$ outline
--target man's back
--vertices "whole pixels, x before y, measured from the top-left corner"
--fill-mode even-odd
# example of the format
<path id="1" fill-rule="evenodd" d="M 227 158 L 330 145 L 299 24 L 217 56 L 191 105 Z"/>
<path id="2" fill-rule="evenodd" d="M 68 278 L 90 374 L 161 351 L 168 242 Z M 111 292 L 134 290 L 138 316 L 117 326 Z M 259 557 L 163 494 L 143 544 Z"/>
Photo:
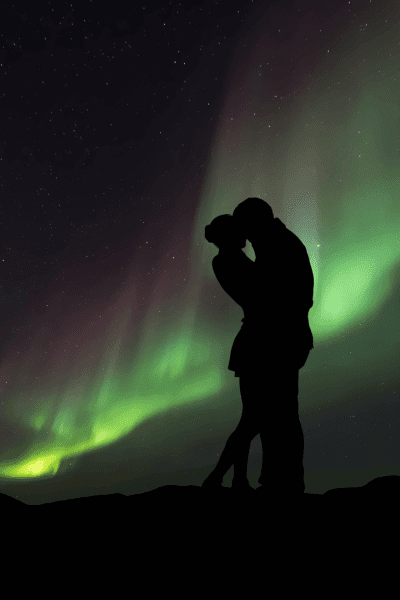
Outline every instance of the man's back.
<path id="1" fill-rule="evenodd" d="M 275 294 L 270 298 L 273 306 L 278 310 L 286 307 L 294 311 L 308 311 L 313 304 L 313 296 L 314 280 L 313 273 L 306 248 L 299 238 L 282 223 L 279 218 L 275 218 L 272 232 L 268 236 L 265 244 L 256 257 L 255 264 L 261 287 L 270 283 Z"/>
<path id="2" fill-rule="evenodd" d="M 286 347 L 293 343 L 298 346 L 313 348 L 313 342 L 312 334 L 308 320 L 308 312 L 313 304 L 314 277 L 306 248 L 299 238 L 282 223 L 279 219 L 275 218 L 271 229 L 265 237 L 265 242 L 262 248 L 258 247 L 255 263 L 255 286 L 251 303 L 251 310 L 245 311 L 245 323 L 250 327 L 255 335 L 265 335 L 267 344 L 275 347 L 283 343 Z"/>

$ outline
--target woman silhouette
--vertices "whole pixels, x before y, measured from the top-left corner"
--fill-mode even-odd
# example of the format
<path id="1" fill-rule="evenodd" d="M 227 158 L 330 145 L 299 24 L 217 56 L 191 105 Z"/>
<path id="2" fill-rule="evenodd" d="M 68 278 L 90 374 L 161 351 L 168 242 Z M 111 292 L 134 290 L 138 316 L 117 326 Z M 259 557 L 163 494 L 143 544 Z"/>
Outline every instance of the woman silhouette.
<path id="1" fill-rule="evenodd" d="M 256 275 L 254 263 L 246 256 L 242 250 L 246 245 L 246 239 L 239 229 L 232 215 L 224 214 L 215 218 L 205 229 L 205 238 L 219 249 L 219 253 L 212 261 L 214 272 L 222 288 L 234 301 L 242 307 L 245 315 L 249 311 L 256 292 Z M 201 485 L 205 488 L 221 488 L 223 476 L 233 463 L 234 467 L 234 476 L 232 484 L 232 488 L 241 490 L 252 489 L 247 478 L 247 468 L 248 456 L 251 442 L 257 433 L 252 432 L 247 421 L 249 403 L 245 397 L 245 391 L 240 384 L 241 395 L 244 409 L 240 423 L 228 440 L 217 466 L 211 474 Z M 233 344 L 229 364 L 230 371 L 240 364 L 240 350 L 243 346 L 245 331 L 243 325 Z M 241 321 L 245 323 L 245 318 Z"/>

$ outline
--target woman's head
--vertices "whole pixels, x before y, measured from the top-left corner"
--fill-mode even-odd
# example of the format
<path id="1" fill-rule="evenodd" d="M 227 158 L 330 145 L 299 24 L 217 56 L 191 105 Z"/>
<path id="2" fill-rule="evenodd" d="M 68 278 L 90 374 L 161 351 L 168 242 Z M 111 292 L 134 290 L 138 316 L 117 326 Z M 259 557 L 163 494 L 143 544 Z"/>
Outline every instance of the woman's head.
<path id="1" fill-rule="evenodd" d="M 229 214 L 224 214 L 215 218 L 210 224 L 205 227 L 205 237 L 207 241 L 214 244 L 219 248 L 237 248 L 237 249 L 246 247 L 246 238 L 245 236 L 238 226 L 237 221 Z"/>

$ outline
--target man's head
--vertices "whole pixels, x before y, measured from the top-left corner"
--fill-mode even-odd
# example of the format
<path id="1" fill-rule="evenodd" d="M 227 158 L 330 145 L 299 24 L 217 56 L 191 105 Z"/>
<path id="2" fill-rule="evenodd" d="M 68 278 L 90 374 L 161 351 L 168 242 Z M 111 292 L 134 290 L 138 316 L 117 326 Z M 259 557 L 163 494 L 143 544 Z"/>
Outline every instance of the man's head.
<path id="1" fill-rule="evenodd" d="M 272 209 L 267 202 L 259 198 L 248 198 L 237 205 L 233 212 L 233 217 L 244 234 L 245 236 L 253 245 L 262 240 L 268 232 L 268 228 L 273 225 L 274 217 Z"/>

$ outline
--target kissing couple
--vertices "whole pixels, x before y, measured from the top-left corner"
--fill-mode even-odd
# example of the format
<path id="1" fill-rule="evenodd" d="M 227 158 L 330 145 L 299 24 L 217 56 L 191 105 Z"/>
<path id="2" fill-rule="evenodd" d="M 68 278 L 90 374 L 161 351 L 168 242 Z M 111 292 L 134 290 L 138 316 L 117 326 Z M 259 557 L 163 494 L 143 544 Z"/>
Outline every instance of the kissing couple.
<path id="1" fill-rule="evenodd" d="M 305 364 L 314 342 L 308 319 L 308 313 L 313 304 L 314 277 L 306 248 L 299 238 L 274 216 L 270 204 L 259 198 L 247 198 L 234 209 L 233 215 L 225 214 L 216 217 L 205 229 L 205 238 L 220 250 L 212 262 L 214 273 L 222 288 L 243 310 L 242 326 L 233 343 L 228 368 L 238 377 L 243 409 L 239 424 L 228 440 L 215 468 L 202 484 L 205 489 L 220 489 L 225 473 L 234 465 L 233 490 L 253 490 L 247 478 L 247 464 L 251 441 L 260 433 L 263 455 L 259 489 L 271 491 L 276 488 L 280 493 L 298 496 L 304 493 L 304 471 L 303 467 L 304 437 L 298 411 L 299 371 Z M 251 242 L 256 256 L 255 263 L 242 252 L 247 240 Z"/>

